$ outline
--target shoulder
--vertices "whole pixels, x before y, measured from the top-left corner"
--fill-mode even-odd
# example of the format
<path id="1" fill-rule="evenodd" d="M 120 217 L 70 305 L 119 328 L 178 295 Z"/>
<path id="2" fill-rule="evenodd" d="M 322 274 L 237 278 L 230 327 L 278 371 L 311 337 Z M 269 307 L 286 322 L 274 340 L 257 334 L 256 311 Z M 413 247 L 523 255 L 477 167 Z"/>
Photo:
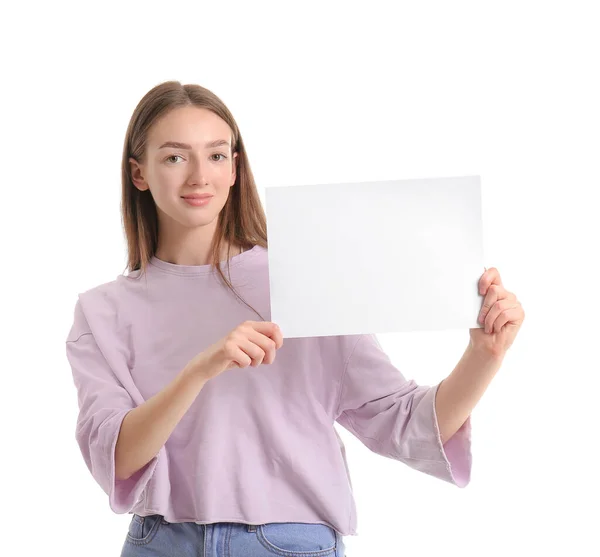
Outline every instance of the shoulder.
<path id="1" fill-rule="evenodd" d="M 67 341 L 77 340 L 83 334 L 93 332 L 94 327 L 101 323 L 105 326 L 112 327 L 117 331 L 122 314 L 122 303 L 123 281 L 129 278 L 121 275 L 114 280 L 99 284 L 77 294 L 73 309 L 73 316 L 71 328 L 67 336 Z"/>
<path id="2" fill-rule="evenodd" d="M 240 255 L 246 261 L 251 261 L 260 264 L 264 263 L 268 261 L 268 248 L 261 246 L 257 244 L 252 248 L 246 252 Z"/>
<path id="3" fill-rule="evenodd" d="M 128 277 L 120 276 L 113 280 L 100 284 L 78 294 L 78 300 L 84 307 L 84 309 L 94 311 L 101 310 L 105 311 L 110 310 L 115 310 L 123 289 L 123 281 L 128 280 Z"/>

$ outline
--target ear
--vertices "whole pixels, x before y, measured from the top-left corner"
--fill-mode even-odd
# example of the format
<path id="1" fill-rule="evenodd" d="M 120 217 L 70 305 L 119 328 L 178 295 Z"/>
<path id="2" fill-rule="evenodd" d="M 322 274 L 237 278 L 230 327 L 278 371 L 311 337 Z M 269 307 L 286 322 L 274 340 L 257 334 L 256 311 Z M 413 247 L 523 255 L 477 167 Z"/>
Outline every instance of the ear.
<path id="1" fill-rule="evenodd" d="M 143 169 L 141 165 L 134 158 L 130 157 L 129 160 L 131 176 L 132 176 L 132 181 L 136 188 L 141 191 L 144 191 L 149 189 L 148 185 L 142 174 Z"/>
<path id="2" fill-rule="evenodd" d="M 230 187 L 232 187 L 235 183 L 237 175 L 237 162 L 238 152 L 233 153 L 233 158 L 231 182 Z"/>

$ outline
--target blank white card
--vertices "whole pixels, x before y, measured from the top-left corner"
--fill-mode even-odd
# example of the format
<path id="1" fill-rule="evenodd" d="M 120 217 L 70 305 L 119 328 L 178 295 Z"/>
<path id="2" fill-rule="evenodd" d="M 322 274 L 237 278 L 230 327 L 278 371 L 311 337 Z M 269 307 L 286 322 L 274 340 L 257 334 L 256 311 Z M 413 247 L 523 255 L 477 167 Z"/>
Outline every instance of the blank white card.
<path id="1" fill-rule="evenodd" d="M 265 201 L 269 244 L 268 255 L 270 288 L 271 320 L 279 325 L 285 338 L 428 330 L 481 328 L 477 320 L 483 298 L 478 292 L 479 279 L 484 272 L 480 176 L 461 177 L 273 187 L 267 187 Z"/>

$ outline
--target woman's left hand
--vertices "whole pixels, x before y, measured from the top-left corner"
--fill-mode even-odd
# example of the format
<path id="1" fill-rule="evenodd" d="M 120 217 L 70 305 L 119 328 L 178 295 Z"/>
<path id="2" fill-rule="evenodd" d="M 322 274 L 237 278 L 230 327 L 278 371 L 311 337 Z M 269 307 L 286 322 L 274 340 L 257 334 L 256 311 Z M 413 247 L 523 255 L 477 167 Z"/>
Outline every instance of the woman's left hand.
<path id="1" fill-rule="evenodd" d="M 470 344 L 474 349 L 488 353 L 496 357 L 503 357 L 512 344 L 522 324 L 525 315 L 521 304 L 513 293 L 507 291 L 502 284 L 498 269 L 491 267 L 481 277 L 479 283 L 479 293 L 485 296 L 479 316 L 478 321 L 485 325 L 484 329 L 478 328 L 470 328 Z"/>

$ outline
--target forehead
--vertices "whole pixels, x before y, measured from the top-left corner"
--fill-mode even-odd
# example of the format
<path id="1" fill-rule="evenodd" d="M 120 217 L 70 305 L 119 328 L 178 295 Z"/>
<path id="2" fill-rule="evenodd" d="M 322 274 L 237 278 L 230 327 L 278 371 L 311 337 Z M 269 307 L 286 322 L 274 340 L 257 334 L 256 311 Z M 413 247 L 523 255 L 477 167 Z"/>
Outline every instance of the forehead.
<path id="1" fill-rule="evenodd" d="M 175 141 L 187 143 L 197 147 L 209 140 L 220 139 L 231 140 L 231 130 L 226 122 L 213 112 L 208 109 L 188 106 L 174 109 L 155 122 L 149 131 L 148 138 L 148 145 L 156 149 L 163 141 Z"/>

